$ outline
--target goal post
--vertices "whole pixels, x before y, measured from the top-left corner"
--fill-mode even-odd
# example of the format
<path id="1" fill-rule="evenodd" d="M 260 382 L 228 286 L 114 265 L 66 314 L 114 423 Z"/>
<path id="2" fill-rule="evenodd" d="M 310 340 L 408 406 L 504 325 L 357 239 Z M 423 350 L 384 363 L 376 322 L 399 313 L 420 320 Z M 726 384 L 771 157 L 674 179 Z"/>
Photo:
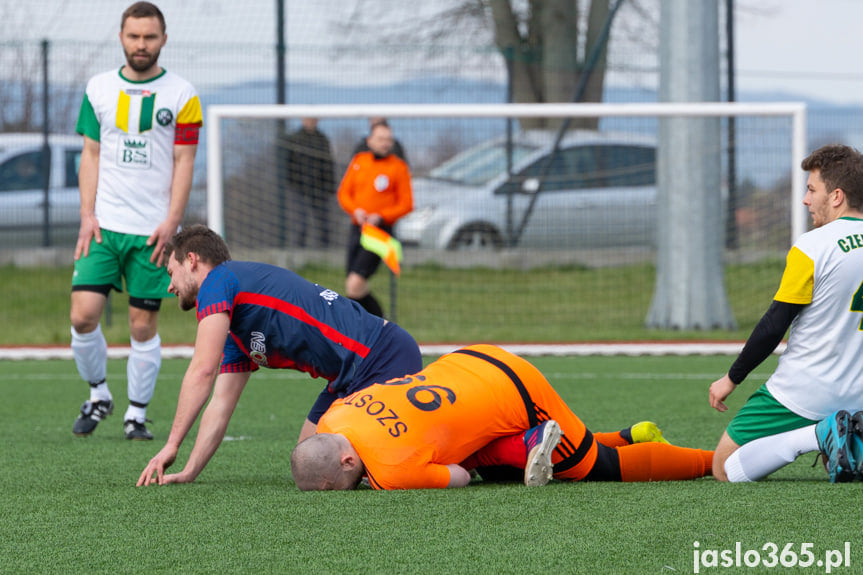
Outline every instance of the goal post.
<path id="1" fill-rule="evenodd" d="M 414 184 L 414 210 L 399 221 L 394 231 L 405 247 L 398 299 L 398 322 L 421 341 L 575 341 L 585 338 L 654 338 L 657 331 L 692 331 L 752 329 L 772 296 L 789 247 L 808 228 L 808 214 L 802 203 L 806 175 L 800 166 L 807 153 L 807 109 L 804 103 L 687 103 L 597 104 L 459 104 L 209 105 L 205 130 L 208 225 L 223 236 L 239 259 L 257 259 L 295 269 L 313 281 L 339 291 L 344 281 L 344 260 L 349 224 L 330 187 L 324 212 L 311 210 L 300 183 L 288 176 L 286 159 L 301 141 L 293 136 L 303 118 L 316 118 L 332 146 L 336 187 L 368 126 L 367 119 L 385 116 L 404 145 Z M 700 284 L 725 291 L 729 301 L 721 315 L 729 320 L 678 321 L 679 310 L 713 305 L 718 299 Z M 675 322 L 663 326 L 651 312 L 651 294 L 665 294 Z M 693 129 L 706 122 L 715 128 L 735 117 L 734 141 L 722 128 L 699 140 Z M 598 126 L 598 130 L 571 130 L 554 146 L 562 119 Z M 369 280 L 372 289 L 386 305 L 387 274 L 379 272 Z M 395 318 L 395 293 L 391 293 L 388 315 Z M 679 246 L 687 248 L 687 259 L 680 258 Z"/>
<path id="2" fill-rule="evenodd" d="M 208 225 L 219 233 L 224 233 L 222 140 L 221 121 L 228 118 L 241 119 L 297 119 L 305 117 L 328 118 L 360 118 L 377 117 L 400 118 L 443 118 L 454 117 L 477 118 L 525 118 L 664 117 L 790 116 L 792 123 L 791 159 L 793 167 L 798 168 L 806 155 L 806 104 L 797 102 L 761 103 L 718 102 L 714 103 L 679 103 L 613 104 L 609 103 L 565 104 L 414 104 L 334 105 L 212 105 L 207 108 L 207 203 Z M 793 198 L 805 185 L 803 171 L 794 168 L 791 175 L 790 197 L 792 214 L 791 225 L 792 241 L 805 231 L 807 226 L 807 213 L 802 204 Z"/>

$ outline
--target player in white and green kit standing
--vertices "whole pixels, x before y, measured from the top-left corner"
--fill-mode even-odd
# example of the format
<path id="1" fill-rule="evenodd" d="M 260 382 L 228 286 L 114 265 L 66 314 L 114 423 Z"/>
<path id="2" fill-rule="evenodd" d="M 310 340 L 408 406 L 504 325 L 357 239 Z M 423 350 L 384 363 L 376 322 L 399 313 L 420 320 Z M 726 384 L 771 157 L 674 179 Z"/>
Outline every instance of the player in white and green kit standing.
<path id="1" fill-rule="evenodd" d="M 798 237 L 788 254 L 784 272 L 773 302 L 752 333 L 727 374 L 711 384 L 709 395 L 710 406 L 725 412 L 725 399 L 757 365 L 770 355 L 790 328 L 787 345 L 776 370 L 762 387 L 756 390 L 728 425 L 715 450 L 712 472 L 717 479 L 738 482 L 759 480 L 807 452 L 822 450 L 829 458 L 828 469 L 832 481 L 852 480 L 863 460 L 863 427 L 852 425 L 852 417 L 863 423 L 863 236 L 863 154 L 845 145 L 826 145 L 812 152 L 802 163 L 801 168 L 809 173 L 804 203 L 812 217 L 814 229 Z"/>
<path id="2" fill-rule="evenodd" d="M 159 8 L 148 2 L 136 2 L 122 14 L 120 36 L 127 63 L 118 69 L 93 76 L 87 85 L 76 128 L 85 138 L 79 173 L 81 223 L 76 248 L 71 300 L 72 348 L 79 374 L 90 385 L 90 394 L 73 426 L 74 435 L 88 436 L 102 419 L 113 412 L 113 398 L 106 381 L 107 344 L 99 324 L 110 290 L 128 290 L 131 351 L 127 366 L 129 406 L 123 418 L 126 439 L 147 440 L 154 438 L 146 426 L 146 409 L 152 397 L 161 363 L 161 343 L 157 331 L 158 312 L 170 281 L 162 262 L 163 247 L 179 228 L 190 193 L 199 130 L 203 123 L 200 101 L 192 84 L 158 66 L 158 56 L 167 39 L 165 20 Z"/>

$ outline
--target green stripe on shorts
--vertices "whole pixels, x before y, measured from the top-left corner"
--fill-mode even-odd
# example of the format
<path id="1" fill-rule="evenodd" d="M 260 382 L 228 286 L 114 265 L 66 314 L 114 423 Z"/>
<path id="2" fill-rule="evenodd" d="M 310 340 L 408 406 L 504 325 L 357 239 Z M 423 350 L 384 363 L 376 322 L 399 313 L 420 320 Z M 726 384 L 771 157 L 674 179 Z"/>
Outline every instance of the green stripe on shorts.
<path id="1" fill-rule="evenodd" d="M 817 421 L 807 419 L 791 411 L 775 399 L 764 384 L 754 392 L 730 422 L 726 430 L 730 438 L 738 445 L 743 445 L 756 439 L 800 428 L 817 423 Z"/>

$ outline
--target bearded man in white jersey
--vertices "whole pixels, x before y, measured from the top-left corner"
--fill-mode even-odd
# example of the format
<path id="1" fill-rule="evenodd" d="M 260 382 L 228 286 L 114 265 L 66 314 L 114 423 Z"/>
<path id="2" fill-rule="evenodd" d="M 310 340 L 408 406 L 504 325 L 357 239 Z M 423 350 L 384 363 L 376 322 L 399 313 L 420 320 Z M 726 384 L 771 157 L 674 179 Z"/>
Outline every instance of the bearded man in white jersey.
<path id="1" fill-rule="evenodd" d="M 73 426 L 74 435 L 89 436 L 100 421 L 113 412 L 114 402 L 106 380 L 107 344 L 99 324 L 110 290 L 122 291 L 124 279 L 129 296 L 129 319 L 131 350 L 127 366 L 127 390 L 129 405 L 122 422 L 126 439 L 147 440 L 154 438 L 145 425 L 147 406 L 152 398 L 161 362 L 161 344 L 157 329 L 158 312 L 170 282 L 162 260 L 164 246 L 177 231 L 182 220 L 192 184 L 194 161 L 202 119 L 201 106 L 193 85 L 157 65 L 160 52 L 167 39 L 165 20 L 159 8 L 148 2 L 136 2 L 123 13 L 119 37 L 127 60 L 121 68 L 96 75 L 88 82 L 75 130 L 85 137 L 79 174 L 81 224 L 76 247 L 71 299 L 72 350 L 80 376 L 90 385 L 90 394 Z"/>
<path id="2" fill-rule="evenodd" d="M 814 151 L 802 163 L 801 168 L 809 173 L 804 203 L 811 214 L 814 229 L 800 236 L 789 251 L 785 271 L 771 306 L 758 323 L 727 374 L 710 385 L 709 404 L 720 412 L 727 410 L 724 401 L 756 366 L 772 353 L 790 327 L 786 349 L 776 369 L 765 384 L 755 391 L 728 425 L 715 450 L 712 473 L 719 480 L 736 482 L 760 480 L 804 453 L 821 450 L 829 457 L 827 466 L 832 482 L 852 479 L 860 462 L 853 461 L 852 445 L 863 446 L 861 438 L 855 435 L 851 412 L 863 410 L 863 362 L 863 188 L 863 154 L 845 145 L 826 145 Z M 863 422 L 863 412 L 858 417 Z"/>

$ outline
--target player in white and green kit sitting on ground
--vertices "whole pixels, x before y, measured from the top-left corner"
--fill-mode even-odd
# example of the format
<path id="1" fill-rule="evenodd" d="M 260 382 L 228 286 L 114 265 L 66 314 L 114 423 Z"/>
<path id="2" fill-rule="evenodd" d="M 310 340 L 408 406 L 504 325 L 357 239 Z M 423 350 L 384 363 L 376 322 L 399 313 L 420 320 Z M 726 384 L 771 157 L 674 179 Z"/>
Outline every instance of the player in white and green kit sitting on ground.
<path id="1" fill-rule="evenodd" d="M 844 145 L 827 145 L 813 152 L 801 164 L 809 174 L 804 202 L 816 228 L 798 237 L 788 254 L 785 271 L 772 304 L 753 331 L 728 373 L 710 386 L 709 404 L 720 412 L 728 409 L 723 402 L 751 371 L 773 352 L 790 326 L 787 346 L 774 373 L 747 401 L 727 427 L 715 450 L 713 473 L 717 479 L 737 482 L 758 480 L 789 463 L 803 453 L 821 450 L 827 457 L 831 481 L 847 481 L 860 474 L 863 455 L 855 456 L 862 439 L 853 424 L 850 412 L 863 410 L 863 378 L 861 372 L 863 353 L 863 213 L 863 154 Z"/>
<path id="2" fill-rule="evenodd" d="M 123 419 L 126 439 L 147 440 L 154 438 L 145 425 L 147 406 L 152 398 L 161 362 L 161 344 L 157 329 L 158 312 L 170 281 L 161 259 L 164 246 L 177 231 L 183 217 L 192 184 L 194 161 L 202 119 L 200 102 L 192 84 L 158 66 L 158 56 L 167 39 L 164 15 L 150 2 L 136 2 L 122 14 L 120 36 L 127 63 L 120 68 L 94 76 L 87 85 L 76 128 L 85 138 L 79 173 L 81 223 L 76 248 L 71 300 L 72 350 L 80 376 L 90 385 L 89 399 L 85 401 L 72 429 L 76 436 L 89 436 L 101 420 L 113 412 L 114 402 L 106 380 L 107 344 L 99 324 L 110 290 L 128 290 L 131 350 L 127 366 L 127 388 L 129 404 Z"/>

